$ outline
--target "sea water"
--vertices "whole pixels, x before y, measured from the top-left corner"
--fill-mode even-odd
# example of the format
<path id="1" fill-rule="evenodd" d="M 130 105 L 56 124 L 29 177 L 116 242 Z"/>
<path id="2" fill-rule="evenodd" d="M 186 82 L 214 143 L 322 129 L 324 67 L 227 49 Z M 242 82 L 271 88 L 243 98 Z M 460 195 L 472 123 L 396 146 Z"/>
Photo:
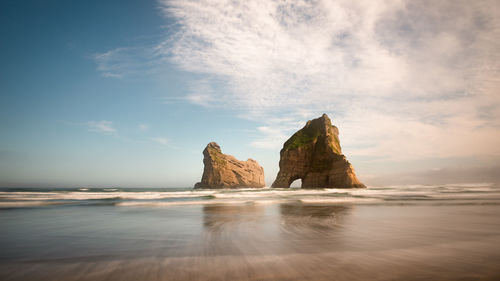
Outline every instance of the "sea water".
<path id="1" fill-rule="evenodd" d="M 194 190 L 190 188 L 165 189 L 149 188 L 58 188 L 0 189 L 0 280 L 366 280 L 500 280 L 500 188 L 497 184 L 476 184 L 421 186 L 423 185 L 370 187 L 366 189 L 278 189 Z"/>

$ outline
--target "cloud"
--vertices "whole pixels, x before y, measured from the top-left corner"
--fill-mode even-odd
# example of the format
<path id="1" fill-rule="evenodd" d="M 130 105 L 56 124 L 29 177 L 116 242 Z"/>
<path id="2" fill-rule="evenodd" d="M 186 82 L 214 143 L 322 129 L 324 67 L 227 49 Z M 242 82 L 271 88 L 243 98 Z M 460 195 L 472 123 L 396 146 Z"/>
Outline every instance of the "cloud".
<path id="1" fill-rule="evenodd" d="M 480 68 L 487 71 L 488 65 L 482 64 L 495 57 L 499 44 L 490 41 L 498 37 L 494 9 L 490 8 L 499 5 L 493 1 L 477 4 L 466 2 L 460 4 L 443 1 L 426 2 L 380 1 L 248 1 L 242 3 L 231 1 L 198 1 L 170 0 L 163 2 L 166 15 L 175 18 L 180 25 L 179 31 L 165 50 L 179 66 L 188 71 L 211 74 L 226 79 L 229 91 L 220 95 L 229 95 L 228 103 L 246 108 L 251 107 L 278 108 L 286 106 L 318 105 L 319 101 L 335 102 L 350 97 L 368 96 L 383 97 L 392 96 L 433 97 L 459 94 L 467 90 L 470 85 L 462 78 L 474 76 Z"/>
<path id="2" fill-rule="evenodd" d="M 258 132 L 264 136 L 252 142 L 251 145 L 258 148 L 279 148 L 284 142 L 288 137 L 283 131 L 285 130 L 283 128 L 279 128 L 266 126 L 262 126 L 257 128 Z"/>
<path id="3" fill-rule="evenodd" d="M 150 137 L 152 138 L 148 138 L 152 141 L 162 145 L 166 145 L 170 142 L 169 141 L 167 138 L 163 137 Z"/>
<path id="4" fill-rule="evenodd" d="M 192 83 L 184 96 L 166 99 L 165 103 L 184 101 L 200 106 L 235 110 L 241 118 L 255 120 L 261 123 L 251 144 L 260 148 L 275 148 L 309 119 L 328 113 L 340 130 L 343 151 L 347 154 L 373 159 L 388 160 L 487 155 L 500 155 L 500 96 L 500 33 L 499 2 L 495 0 L 474 1 L 422 0 L 389 0 L 381 1 L 359 0 L 270 1 L 264 0 L 233 1 L 227 0 L 159 0 L 164 16 L 175 23 L 162 41 L 152 47 L 120 48 L 94 55 L 99 70 L 104 76 L 121 77 L 160 70 L 162 64 L 173 62 L 182 70 L 194 73 L 201 79 Z"/>
<path id="5" fill-rule="evenodd" d="M 145 131 L 149 130 L 149 125 L 143 123 L 139 123 L 137 126 L 137 128 L 141 131 Z"/>
<path id="6" fill-rule="evenodd" d="M 119 78 L 135 75 L 145 75 L 154 73 L 159 70 L 163 61 L 155 48 L 149 47 L 120 47 L 106 52 L 94 54 L 92 57 L 97 65 L 97 69 L 104 77 Z"/>
<path id="7" fill-rule="evenodd" d="M 270 122 L 276 124 L 278 122 L 286 125 L 262 126 L 257 128 L 257 131 L 261 136 L 251 143 L 252 147 L 271 149 L 278 149 L 282 147 L 284 142 L 291 136 L 291 132 L 295 131 L 297 123 L 293 125 L 288 125 L 291 120 L 287 119 L 279 118 Z"/>
<path id="8" fill-rule="evenodd" d="M 380 175 L 370 177 L 366 177 L 368 185 L 385 185 L 389 184 L 393 185 L 404 184 L 439 184 L 462 183 L 500 183 L 500 166 L 496 165 L 489 166 L 455 167 L 450 167 L 415 171 L 408 173 L 399 173 Z"/>
<path id="9" fill-rule="evenodd" d="M 90 121 L 85 124 L 88 126 L 89 131 L 91 131 L 106 134 L 113 134 L 117 132 L 117 130 L 113 127 L 113 123 L 110 121 L 103 120 L 101 121 Z"/>
<path id="10" fill-rule="evenodd" d="M 178 30 L 156 50 L 168 57 L 184 70 L 205 75 L 201 84 L 203 91 L 194 92 L 187 97 L 192 103 L 205 106 L 238 109 L 242 117 L 260 121 L 266 125 L 257 129 L 261 135 L 251 144 L 258 147 L 273 147 L 303 125 L 307 119 L 328 112 L 341 130 L 343 144 L 348 144 L 343 151 L 361 156 L 399 159 L 500 154 L 500 147 L 496 144 L 500 138 L 500 100 L 498 94 L 500 87 L 500 19 L 497 15 L 500 8 L 499 1 L 410 1 L 400 0 L 376 1 L 350 0 L 328 1 L 258 1 L 166 0 L 160 2 L 164 15 L 178 22 Z M 208 86 L 224 81 L 215 91 Z M 281 116 L 286 120 L 273 120 L 273 116 Z"/>

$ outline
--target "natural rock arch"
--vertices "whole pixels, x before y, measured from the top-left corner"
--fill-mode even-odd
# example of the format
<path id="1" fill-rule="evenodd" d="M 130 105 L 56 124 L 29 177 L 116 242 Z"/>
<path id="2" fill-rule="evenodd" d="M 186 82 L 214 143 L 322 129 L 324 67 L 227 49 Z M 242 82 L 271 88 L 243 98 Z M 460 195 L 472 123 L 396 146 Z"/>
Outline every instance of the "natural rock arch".
<path id="1" fill-rule="evenodd" d="M 291 183 L 298 179 L 302 180 L 302 188 L 342 188 L 365 187 L 357 178 L 351 165 L 342 153 L 338 136 L 339 133 L 337 127 L 331 125 L 331 121 L 327 115 L 323 114 L 320 118 L 309 120 L 305 126 L 286 141 L 280 153 L 280 160 L 279 164 L 280 170 L 272 186 L 276 188 L 289 188 Z"/>

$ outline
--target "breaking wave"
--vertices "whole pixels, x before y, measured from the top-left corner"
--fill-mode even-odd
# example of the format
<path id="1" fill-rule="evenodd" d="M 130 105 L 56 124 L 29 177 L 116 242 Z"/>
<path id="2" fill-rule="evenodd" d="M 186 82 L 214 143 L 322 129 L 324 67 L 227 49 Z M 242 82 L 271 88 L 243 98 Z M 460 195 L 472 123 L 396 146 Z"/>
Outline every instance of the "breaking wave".
<path id="1" fill-rule="evenodd" d="M 294 202 L 299 202 L 305 204 L 500 204 L 500 186 L 493 184 L 484 183 L 480 184 L 418 185 L 374 187 L 363 189 L 302 189 L 298 188 L 284 189 L 263 188 L 259 189 L 199 190 L 194 190 L 190 188 L 163 189 L 147 188 L 136 189 L 132 188 L 89 188 L 43 189 L 29 188 L 22 189 L 4 188 L 0 189 L 0 208 L 8 208 L 75 205 L 82 206 L 108 205 L 121 206 L 154 206 L 161 207 L 187 205 L 226 204 L 268 204 Z"/>

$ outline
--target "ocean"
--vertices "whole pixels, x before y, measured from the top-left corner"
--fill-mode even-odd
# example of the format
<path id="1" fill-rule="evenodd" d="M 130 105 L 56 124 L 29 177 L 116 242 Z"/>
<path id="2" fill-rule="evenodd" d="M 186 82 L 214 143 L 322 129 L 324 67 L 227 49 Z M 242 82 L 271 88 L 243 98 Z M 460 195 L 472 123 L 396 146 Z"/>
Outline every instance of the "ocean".
<path id="1" fill-rule="evenodd" d="M 422 185 L 370 187 L 365 189 L 275 189 L 193 190 L 189 188 L 0 188 L 0 280 L 500 280 L 500 185 L 483 183 L 479 184 Z"/>

